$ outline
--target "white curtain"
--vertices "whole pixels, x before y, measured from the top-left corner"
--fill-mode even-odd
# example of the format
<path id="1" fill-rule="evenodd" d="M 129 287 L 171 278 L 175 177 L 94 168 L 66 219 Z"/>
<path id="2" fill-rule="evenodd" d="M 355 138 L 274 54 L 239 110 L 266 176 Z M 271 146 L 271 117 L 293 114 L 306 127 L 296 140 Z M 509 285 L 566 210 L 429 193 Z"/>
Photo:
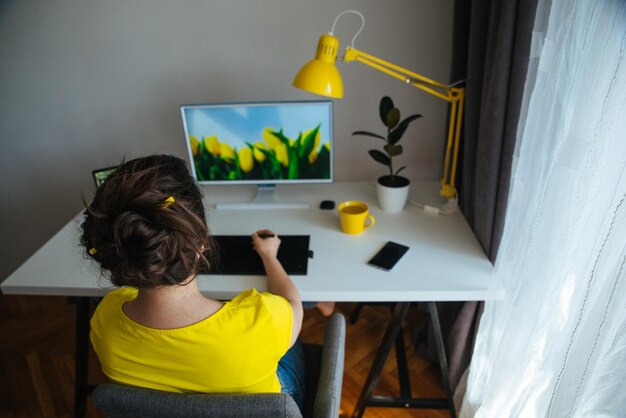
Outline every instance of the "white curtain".
<path id="1" fill-rule="evenodd" d="M 504 300 L 486 302 L 478 333 L 460 417 L 626 417 L 626 2 L 618 0 L 540 0 L 537 21 L 537 59 L 529 74 L 524 95 L 526 108 L 520 123 L 504 232 L 495 270 L 507 292 Z"/>

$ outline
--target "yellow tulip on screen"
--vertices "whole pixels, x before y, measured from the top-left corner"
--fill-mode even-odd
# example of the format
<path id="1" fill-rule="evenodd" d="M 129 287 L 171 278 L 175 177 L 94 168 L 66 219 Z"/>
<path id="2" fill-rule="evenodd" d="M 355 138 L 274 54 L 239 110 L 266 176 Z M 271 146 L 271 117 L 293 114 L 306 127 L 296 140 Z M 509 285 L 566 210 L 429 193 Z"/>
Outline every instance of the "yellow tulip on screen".
<path id="1" fill-rule="evenodd" d="M 240 149 L 238 153 L 239 165 L 242 171 L 248 173 L 253 169 L 254 163 L 253 154 L 250 148 L 245 147 L 245 148 Z"/>
<path id="2" fill-rule="evenodd" d="M 227 144 L 223 143 L 219 143 L 219 154 L 222 158 L 234 160 L 235 156 L 234 150 Z"/>
<path id="3" fill-rule="evenodd" d="M 189 138 L 192 154 L 194 157 L 198 156 L 199 142 L 197 139 L 194 135 L 190 135 Z"/>
<path id="4" fill-rule="evenodd" d="M 270 149 L 275 150 L 278 146 L 282 144 L 282 142 L 274 135 L 271 133 L 275 130 L 274 129 L 270 127 L 268 127 L 263 129 L 263 137 Z"/>
<path id="5" fill-rule="evenodd" d="M 254 145 L 254 157 L 258 162 L 262 162 L 266 160 L 266 155 L 262 152 L 258 150 L 262 149 L 267 149 L 266 145 L 264 143 L 260 142 L 256 142 Z"/>
<path id="6" fill-rule="evenodd" d="M 321 138 L 321 134 L 319 128 L 317 132 L 316 132 L 314 145 L 311 152 L 308 157 L 309 164 L 313 164 L 316 160 L 318 155 L 318 151 L 317 151 L 320 145 Z M 306 137 L 313 131 L 313 129 L 309 129 L 311 130 L 305 131 L 302 135 L 302 141 L 301 139 L 302 143 Z"/>
<path id="7" fill-rule="evenodd" d="M 211 136 L 209 137 L 204 137 L 204 144 L 206 148 L 211 154 L 216 155 L 214 156 L 220 155 L 220 145 L 218 140 L 216 136 Z"/>
<path id="8" fill-rule="evenodd" d="M 281 143 L 275 148 L 275 151 L 277 160 L 283 164 L 283 166 L 287 167 L 289 163 L 289 157 L 287 148 L 285 144 Z"/>

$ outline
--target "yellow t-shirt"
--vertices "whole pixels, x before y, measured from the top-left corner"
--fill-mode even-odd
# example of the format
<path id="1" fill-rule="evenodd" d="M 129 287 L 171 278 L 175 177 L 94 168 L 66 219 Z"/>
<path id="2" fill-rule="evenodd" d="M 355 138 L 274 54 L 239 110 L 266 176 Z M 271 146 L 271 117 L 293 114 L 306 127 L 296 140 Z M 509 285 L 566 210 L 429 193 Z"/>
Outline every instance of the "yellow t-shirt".
<path id="1" fill-rule="evenodd" d="M 110 293 L 100 302 L 91 320 L 91 340 L 104 372 L 112 381 L 123 384 L 171 392 L 234 393 L 279 393 L 281 388 L 276 372 L 278 362 L 288 349 L 291 337 L 292 319 L 291 307 L 286 299 L 269 293 L 259 293 L 254 289 L 242 292 L 211 316 L 197 323 L 182 328 L 162 330 L 147 327 L 139 324 L 125 315 L 121 306 L 137 297 L 137 289 L 121 288 Z"/>

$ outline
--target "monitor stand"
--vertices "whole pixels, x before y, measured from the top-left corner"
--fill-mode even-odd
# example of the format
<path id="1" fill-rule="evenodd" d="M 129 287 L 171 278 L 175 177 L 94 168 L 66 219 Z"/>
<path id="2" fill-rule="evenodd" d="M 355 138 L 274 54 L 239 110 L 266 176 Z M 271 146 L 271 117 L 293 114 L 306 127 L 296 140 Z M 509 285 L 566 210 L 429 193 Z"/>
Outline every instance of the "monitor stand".
<path id="1" fill-rule="evenodd" d="M 275 194 L 276 184 L 259 184 L 255 199 L 249 202 L 225 203 L 220 203 L 216 204 L 216 210 L 233 209 L 307 209 L 310 207 L 308 203 L 292 202 L 277 202 L 275 199 Z"/>

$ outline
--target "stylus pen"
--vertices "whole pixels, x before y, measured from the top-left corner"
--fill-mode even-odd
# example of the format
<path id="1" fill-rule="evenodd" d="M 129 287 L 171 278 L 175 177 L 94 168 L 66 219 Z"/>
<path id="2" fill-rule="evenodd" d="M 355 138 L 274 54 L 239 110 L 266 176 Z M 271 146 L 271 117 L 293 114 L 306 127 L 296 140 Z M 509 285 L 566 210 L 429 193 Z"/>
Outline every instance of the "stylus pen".
<path id="1" fill-rule="evenodd" d="M 275 237 L 275 234 L 270 234 L 262 233 L 257 235 L 261 238 L 262 238 L 262 239 Z"/>

